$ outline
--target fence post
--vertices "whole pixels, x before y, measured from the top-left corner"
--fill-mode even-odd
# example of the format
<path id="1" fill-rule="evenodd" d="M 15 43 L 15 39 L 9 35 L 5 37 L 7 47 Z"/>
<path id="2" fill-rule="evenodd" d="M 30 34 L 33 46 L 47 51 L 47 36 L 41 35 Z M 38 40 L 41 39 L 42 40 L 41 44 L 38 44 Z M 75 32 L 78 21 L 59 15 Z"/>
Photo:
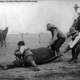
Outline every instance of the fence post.
<path id="1" fill-rule="evenodd" d="M 40 32 L 38 36 L 39 38 L 39 45 L 41 43 L 40 38 Z"/>
<path id="2" fill-rule="evenodd" d="M 24 35 L 25 34 L 21 33 L 21 38 L 23 42 L 24 39 Z"/>

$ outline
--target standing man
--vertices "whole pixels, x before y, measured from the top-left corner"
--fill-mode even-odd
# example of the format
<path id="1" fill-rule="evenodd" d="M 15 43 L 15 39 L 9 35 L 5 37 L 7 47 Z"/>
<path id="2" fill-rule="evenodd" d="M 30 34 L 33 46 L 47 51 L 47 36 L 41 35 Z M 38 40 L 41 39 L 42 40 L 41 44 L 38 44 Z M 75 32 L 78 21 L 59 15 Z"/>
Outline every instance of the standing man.
<path id="1" fill-rule="evenodd" d="M 60 51 L 60 48 L 65 41 L 66 36 L 54 25 L 50 24 L 47 24 L 47 30 L 51 32 L 52 36 L 52 38 L 49 44 L 51 47 L 51 49 L 56 51 L 56 54 L 54 55 L 60 56 L 62 55 Z M 61 61 L 61 57 L 59 58 Z"/>
<path id="2" fill-rule="evenodd" d="M 77 16 L 78 17 L 74 18 L 74 21 L 71 28 L 70 29 L 68 37 L 69 35 L 73 38 L 71 38 L 71 42 L 69 44 L 70 49 L 71 47 L 72 53 L 72 57 L 69 61 L 69 62 L 74 63 L 76 63 L 78 61 L 78 57 L 80 50 L 80 12 L 78 12 L 79 6 L 76 4 L 75 3 L 74 9 Z"/>

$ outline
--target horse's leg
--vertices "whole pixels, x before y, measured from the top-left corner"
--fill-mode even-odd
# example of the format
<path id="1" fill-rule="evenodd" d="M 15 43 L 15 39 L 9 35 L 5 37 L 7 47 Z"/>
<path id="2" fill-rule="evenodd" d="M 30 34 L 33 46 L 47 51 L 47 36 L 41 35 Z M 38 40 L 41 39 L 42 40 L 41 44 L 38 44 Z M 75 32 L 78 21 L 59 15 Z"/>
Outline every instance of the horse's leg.
<path id="1" fill-rule="evenodd" d="M 0 42 L 0 48 L 1 46 L 1 40 Z"/>
<path id="2" fill-rule="evenodd" d="M 6 40 L 4 40 L 4 44 L 6 48 Z"/>
<path id="3" fill-rule="evenodd" d="M 3 42 L 6 48 L 6 40 L 4 38 Z"/>
<path id="4" fill-rule="evenodd" d="M 1 40 L 1 47 L 3 47 L 3 40 Z"/>

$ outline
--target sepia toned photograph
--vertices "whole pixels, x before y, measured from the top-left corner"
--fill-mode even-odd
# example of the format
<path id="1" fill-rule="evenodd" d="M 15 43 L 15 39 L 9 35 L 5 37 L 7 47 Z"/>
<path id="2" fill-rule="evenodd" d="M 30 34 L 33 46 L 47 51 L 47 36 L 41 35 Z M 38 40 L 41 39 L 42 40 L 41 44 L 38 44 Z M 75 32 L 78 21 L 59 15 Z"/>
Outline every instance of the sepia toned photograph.
<path id="1" fill-rule="evenodd" d="M 80 80 L 80 20 L 80 0 L 0 0 L 0 80 Z"/>

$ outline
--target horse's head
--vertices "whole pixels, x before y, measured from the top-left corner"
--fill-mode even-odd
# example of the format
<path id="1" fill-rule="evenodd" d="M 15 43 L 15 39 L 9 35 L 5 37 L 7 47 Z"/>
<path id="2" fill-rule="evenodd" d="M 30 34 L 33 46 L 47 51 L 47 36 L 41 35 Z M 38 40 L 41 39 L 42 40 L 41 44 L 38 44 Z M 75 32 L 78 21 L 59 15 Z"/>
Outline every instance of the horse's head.
<path id="1" fill-rule="evenodd" d="M 7 27 L 4 29 L 8 31 L 8 27 Z"/>
<path id="2" fill-rule="evenodd" d="M 7 32 L 8 32 L 8 27 L 6 27 L 4 31 Z"/>

